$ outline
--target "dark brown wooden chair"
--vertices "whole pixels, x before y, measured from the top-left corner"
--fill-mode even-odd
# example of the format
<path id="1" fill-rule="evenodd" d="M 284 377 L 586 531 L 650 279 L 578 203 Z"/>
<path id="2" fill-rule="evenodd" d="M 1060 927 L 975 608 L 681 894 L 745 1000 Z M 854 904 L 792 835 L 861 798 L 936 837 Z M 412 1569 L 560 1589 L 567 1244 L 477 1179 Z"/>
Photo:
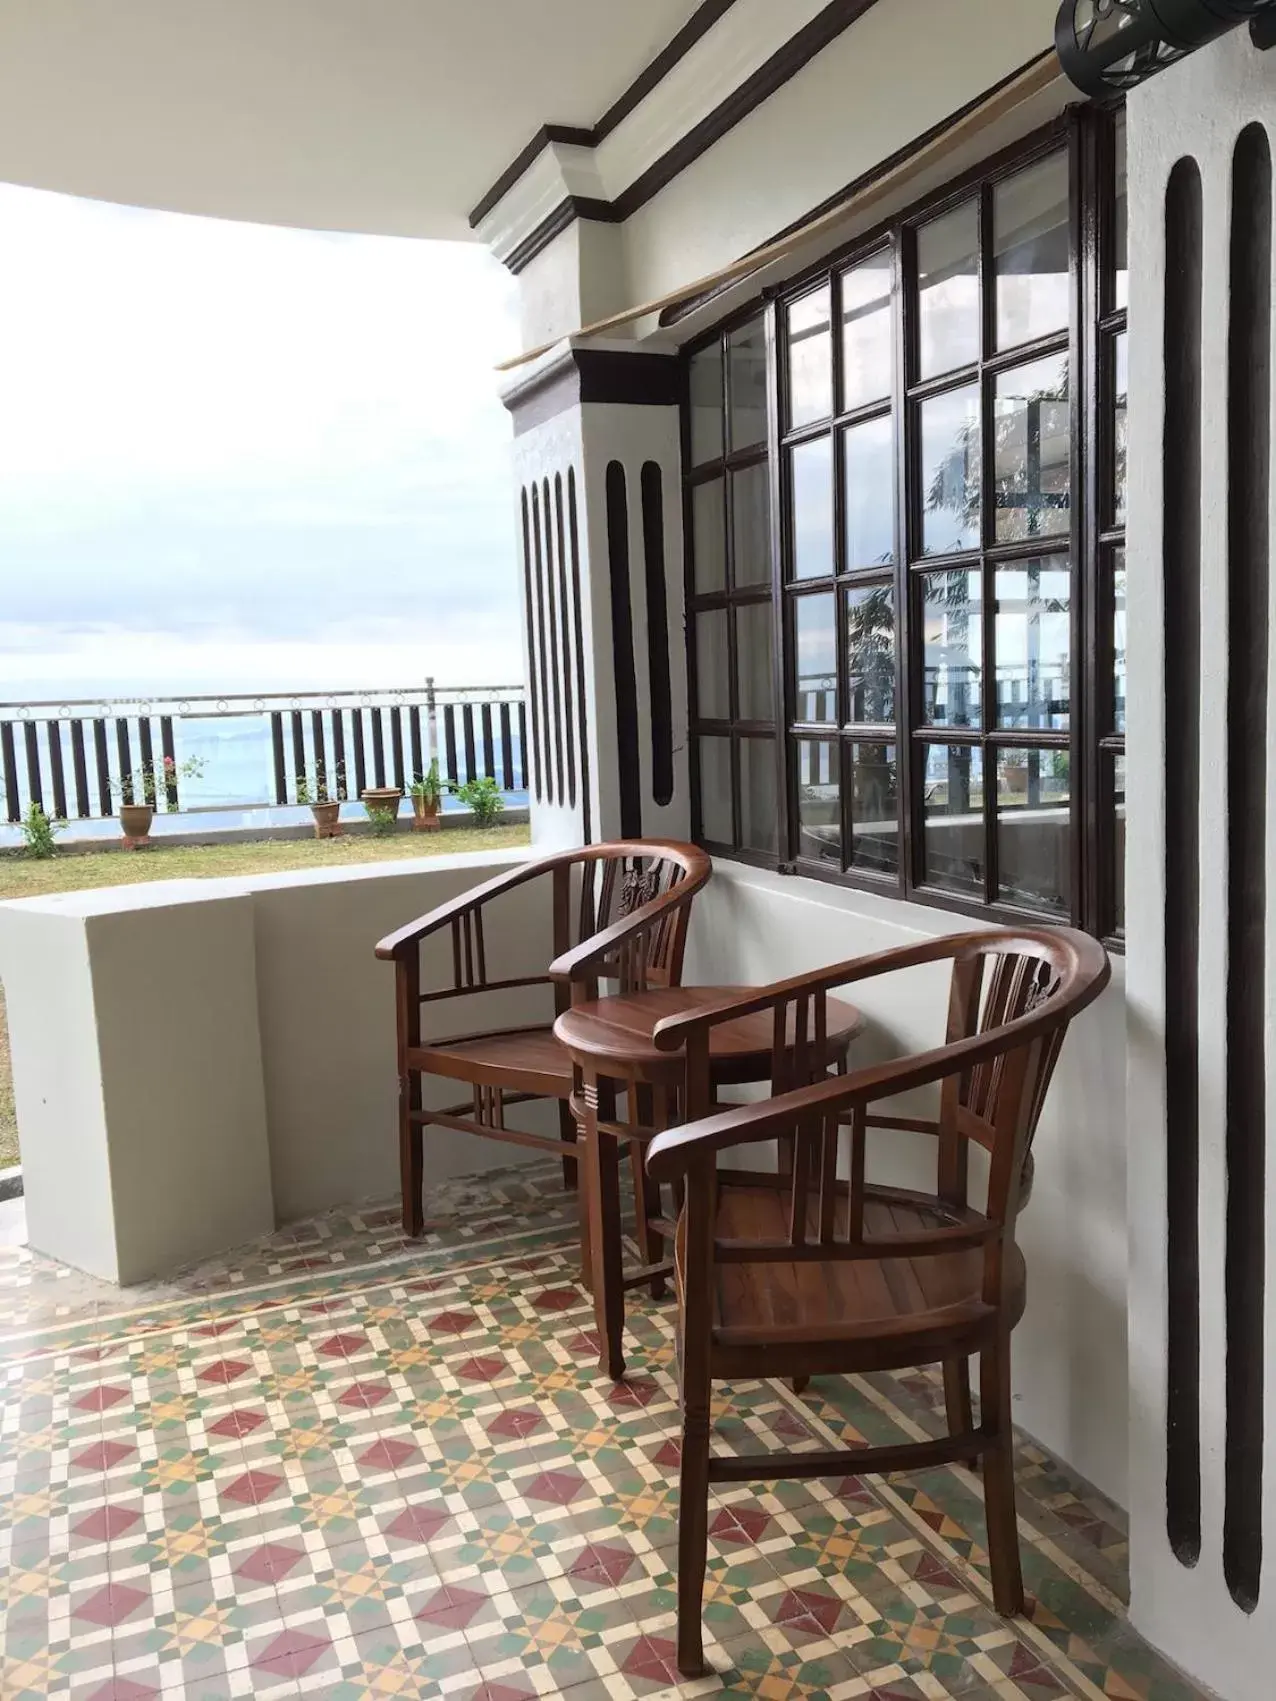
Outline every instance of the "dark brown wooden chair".
<path id="1" fill-rule="evenodd" d="M 682 1395 L 678 1665 L 687 1677 L 703 1671 L 701 1615 L 709 1483 L 880 1473 L 976 1459 L 982 1461 L 994 1601 L 1004 1615 L 1022 1610 L 1023 1596 L 1016 1523 L 1010 1395 L 1010 1336 L 1025 1307 L 1025 1263 L 1015 1241 L 1016 1218 L 1031 1186 L 1031 1143 L 1068 1023 L 1105 988 L 1111 968 L 1100 944 L 1069 929 L 1020 929 L 958 936 L 851 962 L 777 985 L 728 1006 L 670 1018 L 656 1029 L 657 1045 L 686 1049 L 690 1124 L 658 1136 L 648 1148 L 649 1174 L 685 1188 L 675 1243 Z M 774 1013 L 778 1059 L 783 1024 L 796 1019 L 813 1055 L 786 1065 L 808 1078 L 819 1061 L 828 992 L 891 972 L 944 961 L 952 962 L 946 1041 L 941 1047 L 709 1116 L 708 1044 L 713 1025 L 759 1010 Z M 857 1451 L 717 1457 L 710 1454 L 711 1381 L 783 1376 L 800 1390 L 812 1375 L 858 1373 L 942 1363 L 948 1434 L 941 1439 Z M 865 1182 L 865 1146 L 869 1128 L 934 1136 L 937 1176 L 933 1192 L 906 1191 Z M 718 1170 L 719 1151 L 778 1140 L 781 1164 L 775 1173 Z M 873 1107 L 904 1092 L 939 1086 L 937 1117 L 873 1114 Z M 988 1153 L 986 1196 L 980 1209 L 968 1197 L 970 1144 Z M 968 1357 L 980 1354 L 980 1422 L 972 1416 Z M 849 1151 L 839 1176 L 841 1128 L 849 1127 Z"/>
<path id="2" fill-rule="evenodd" d="M 600 979 L 635 989 L 679 985 L 692 900 L 712 873 L 711 860 L 696 847 L 671 841 L 639 840 L 600 844 L 557 854 L 501 875 L 396 931 L 376 945 L 377 957 L 395 962 L 403 1229 L 414 1238 L 423 1231 L 423 1129 L 434 1125 L 563 1155 L 565 1185 L 576 1178 L 576 1128 L 567 1106 L 573 1081 L 571 1061 L 551 1030 L 554 1018 L 575 1002 L 597 998 Z M 546 911 L 552 914 L 552 961 L 544 974 L 492 979 L 488 976 L 485 919 L 504 896 L 534 882 L 543 882 Z M 539 987 L 548 989 L 544 1019 L 531 1025 L 435 1038 L 422 1035 L 422 1010 L 481 995 Z M 506 1112 L 513 1106 L 543 1099 L 559 1101 L 558 1137 L 507 1127 Z M 469 1100 L 439 1109 L 423 1109 L 422 1081 L 429 1075 L 467 1084 Z M 441 934 L 451 936 L 443 984 L 423 990 L 422 945 Z"/>

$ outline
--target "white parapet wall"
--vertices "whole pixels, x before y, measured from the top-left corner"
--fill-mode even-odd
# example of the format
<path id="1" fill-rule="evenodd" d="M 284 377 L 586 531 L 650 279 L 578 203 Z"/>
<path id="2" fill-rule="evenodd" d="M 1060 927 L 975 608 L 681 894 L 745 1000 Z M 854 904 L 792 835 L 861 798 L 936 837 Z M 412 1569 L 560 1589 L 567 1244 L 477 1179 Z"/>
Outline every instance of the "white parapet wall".
<path id="1" fill-rule="evenodd" d="M 284 1222 L 337 1205 L 398 1192 L 394 971 L 372 954 L 378 938 L 526 858 L 527 851 L 506 851 L 238 880 L 182 881 L 78 892 L 0 904 L 0 977 L 7 1004 L 31 1246 L 41 1253 L 120 1285 L 160 1277 L 202 1256 L 251 1240 Z M 488 964 L 491 975 L 543 973 L 550 954 L 548 907 L 522 891 L 500 901 L 488 929 Z M 427 1132 L 427 1179 L 518 1161 L 521 1151 L 435 1129 Z M 437 1019 L 436 1034 L 534 1018 L 523 994 L 481 996 Z M 443 941 L 424 958 L 426 973 L 448 974 Z"/>

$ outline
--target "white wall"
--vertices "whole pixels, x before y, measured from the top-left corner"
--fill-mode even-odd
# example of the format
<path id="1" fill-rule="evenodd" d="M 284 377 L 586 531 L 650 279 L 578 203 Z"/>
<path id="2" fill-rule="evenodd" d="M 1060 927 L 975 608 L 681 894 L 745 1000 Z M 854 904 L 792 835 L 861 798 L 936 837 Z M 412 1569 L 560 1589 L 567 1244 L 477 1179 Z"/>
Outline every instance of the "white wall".
<path id="1" fill-rule="evenodd" d="M 1015 1421 L 1123 1506 L 1127 1495 L 1125 1128 L 1125 1026 L 1122 963 L 1116 962 L 1113 986 L 1072 1026 L 1036 1139 L 1036 1187 L 1018 1231 L 1028 1264 L 1028 1311 L 1014 1338 Z M 848 958 L 970 929 L 975 923 L 936 910 L 722 861 L 693 911 L 686 979 L 703 984 L 761 984 Z M 860 1062 L 926 1048 L 943 1038 L 948 980 L 944 968 L 930 968 L 869 985 L 848 995 L 868 1016 L 869 1028 L 852 1053 Z M 872 1154 L 875 1178 L 906 1180 L 920 1173 L 933 1182 L 933 1168 L 918 1171 L 930 1142 L 878 1134 Z"/>

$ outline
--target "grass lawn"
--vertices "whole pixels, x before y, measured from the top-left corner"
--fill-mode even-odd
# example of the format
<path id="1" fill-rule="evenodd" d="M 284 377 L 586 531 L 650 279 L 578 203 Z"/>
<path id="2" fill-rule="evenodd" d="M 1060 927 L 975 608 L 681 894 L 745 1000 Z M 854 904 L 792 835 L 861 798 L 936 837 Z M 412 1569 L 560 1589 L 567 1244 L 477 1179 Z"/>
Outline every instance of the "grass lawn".
<path id="1" fill-rule="evenodd" d="M 297 869 L 411 860 L 442 854 L 498 849 L 528 844 L 529 829 L 524 825 L 485 829 L 451 829 L 431 835 L 401 833 L 385 840 L 364 835 L 345 835 L 334 840 L 285 839 L 203 846 L 163 846 L 157 843 L 135 854 L 116 850 L 60 855 L 42 862 L 0 853 L 0 899 L 26 898 L 48 893 L 162 880 L 238 876 Z M 0 1169 L 18 1161 L 18 1143 L 3 998 L 0 994 Z"/>

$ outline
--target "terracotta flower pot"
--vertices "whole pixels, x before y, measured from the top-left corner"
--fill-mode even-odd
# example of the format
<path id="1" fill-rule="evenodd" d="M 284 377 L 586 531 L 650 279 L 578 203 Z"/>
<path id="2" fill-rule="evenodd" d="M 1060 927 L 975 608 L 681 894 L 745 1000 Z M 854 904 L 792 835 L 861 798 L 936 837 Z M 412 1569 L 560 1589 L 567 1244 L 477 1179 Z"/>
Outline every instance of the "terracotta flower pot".
<path id="1" fill-rule="evenodd" d="M 440 831 L 440 809 L 438 800 L 431 800 L 414 793 L 412 797 L 413 813 L 413 826 L 415 831 Z"/>
<path id="2" fill-rule="evenodd" d="M 310 804 L 313 819 L 315 836 L 320 839 L 334 838 L 340 835 L 339 814 L 341 802 L 335 800 Z"/>
<path id="3" fill-rule="evenodd" d="M 133 804 L 121 803 L 119 810 L 119 819 L 126 845 L 134 847 L 148 842 L 155 811 L 154 806 L 150 804 Z"/>
<path id="4" fill-rule="evenodd" d="M 362 799 L 368 811 L 384 810 L 398 816 L 403 793 L 398 787 L 369 787 L 362 792 Z"/>

